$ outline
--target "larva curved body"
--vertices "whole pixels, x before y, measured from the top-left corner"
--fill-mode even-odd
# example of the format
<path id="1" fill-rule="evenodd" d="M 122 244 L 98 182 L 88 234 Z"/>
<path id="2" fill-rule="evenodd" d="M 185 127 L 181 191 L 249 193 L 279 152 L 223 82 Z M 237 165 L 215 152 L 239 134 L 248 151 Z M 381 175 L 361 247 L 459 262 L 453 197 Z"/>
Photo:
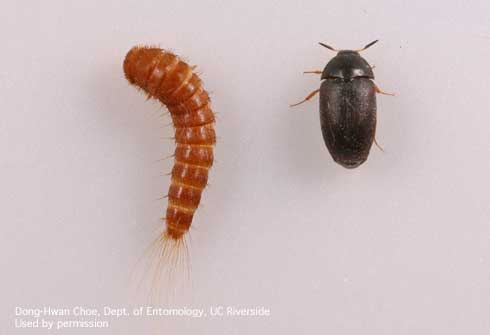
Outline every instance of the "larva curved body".
<path id="1" fill-rule="evenodd" d="M 202 191 L 207 186 L 208 173 L 213 163 L 213 150 L 216 140 L 214 125 L 215 119 L 210 104 L 210 99 L 198 75 L 193 72 L 194 67 L 188 65 L 172 53 L 155 47 L 138 46 L 131 49 L 126 56 L 123 67 L 126 78 L 129 82 L 145 91 L 149 96 L 159 100 L 167 107 L 171 115 L 175 129 L 175 161 L 171 174 L 171 182 L 168 193 L 168 204 L 165 217 L 166 229 L 165 238 L 177 241 L 181 239 L 190 228 L 194 214 L 200 203 Z"/>

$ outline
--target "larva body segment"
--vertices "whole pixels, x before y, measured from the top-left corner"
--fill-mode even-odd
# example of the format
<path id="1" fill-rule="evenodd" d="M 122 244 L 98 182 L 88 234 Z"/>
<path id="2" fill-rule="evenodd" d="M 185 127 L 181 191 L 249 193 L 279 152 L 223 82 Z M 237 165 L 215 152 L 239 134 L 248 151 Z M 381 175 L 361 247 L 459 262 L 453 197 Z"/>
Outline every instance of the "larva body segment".
<path id="1" fill-rule="evenodd" d="M 214 125 L 215 119 L 210 104 L 210 99 L 199 77 L 193 72 L 193 68 L 181 60 L 174 54 L 159 48 L 138 46 L 131 49 L 126 56 L 123 67 L 126 78 L 129 82 L 145 91 L 149 96 L 159 100 L 167 107 L 171 115 L 175 129 L 175 162 L 171 174 L 171 182 L 168 194 L 168 203 L 165 220 L 166 226 L 165 238 L 180 240 L 190 228 L 194 214 L 200 203 L 202 191 L 207 184 L 209 170 L 213 163 L 213 150 L 216 140 Z"/>

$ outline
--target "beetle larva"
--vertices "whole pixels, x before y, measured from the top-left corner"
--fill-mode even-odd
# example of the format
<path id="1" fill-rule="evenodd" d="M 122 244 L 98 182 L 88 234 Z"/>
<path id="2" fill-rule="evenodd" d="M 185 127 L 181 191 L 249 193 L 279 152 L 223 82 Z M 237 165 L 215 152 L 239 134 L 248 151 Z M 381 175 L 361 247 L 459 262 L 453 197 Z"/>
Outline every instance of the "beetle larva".
<path id="1" fill-rule="evenodd" d="M 135 46 L 126 55 L 123 66 L 125 75 L 129 82 L 145 91 L 149 96 L 157 99 L 165 105 L 170 112 L 175 130 L 175 157 L 168 194 L 168 203 L 165 219 L 166 228 L 159 240 L 170 242 L 178 248 L 183 245 L 183 238 L 190 228 L 195 213 L 200 203 L 202 193 L 207 184 L 209 171 L 213 163 L 213 150 L 216 140 L 214 126 L 215 118 L 210 103 L 210 99 L 198 75 L 193 72 L 194 67 L 188 65 L 172 53 L 159 48 L 143 46 Z M 176 254 L 171 249 L 169 253 Z"/>

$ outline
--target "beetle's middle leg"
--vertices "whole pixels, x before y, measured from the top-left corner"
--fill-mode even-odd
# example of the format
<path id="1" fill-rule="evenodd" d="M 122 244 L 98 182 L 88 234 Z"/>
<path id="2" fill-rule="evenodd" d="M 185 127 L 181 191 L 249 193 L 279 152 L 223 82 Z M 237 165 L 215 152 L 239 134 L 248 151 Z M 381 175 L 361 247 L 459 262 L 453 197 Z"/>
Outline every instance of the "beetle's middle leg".
<path id="1" fill-rule="evenodd" d="M 317 94 L 320 90 L 321 89 L 316 89 L 318 90 L 315 90 L 308 95 L 305 99 L 297 103 L 290 105 L 290 107 L 293 107 L 301 104 L 307 101 Z"/>
<path id="2" fill-rule="evenodd" d="M 395 96 L 395 94 L 393 93 L 389 93 L 382 91 L 375 83 L 375 89 L 376 93 L 386 95 Z"/>

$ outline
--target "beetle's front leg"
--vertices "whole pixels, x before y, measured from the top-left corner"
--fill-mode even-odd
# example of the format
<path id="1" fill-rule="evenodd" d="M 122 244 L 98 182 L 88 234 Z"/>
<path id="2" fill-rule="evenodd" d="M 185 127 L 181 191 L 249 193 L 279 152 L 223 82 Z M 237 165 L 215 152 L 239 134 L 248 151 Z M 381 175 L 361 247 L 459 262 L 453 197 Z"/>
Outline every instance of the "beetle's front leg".
<path id="1" fill-rule="evenodd" d="M 323 71 L 319 70 L 315 70 L 311 71 L 304 71 L 303 74 L 322 74 Z"/>
<path id="2" fill-rule="evenodd" d="M 308 95 L 305 99 L 295 104 L 290 105 L 290 107 L 293 107 L 303 103 L 307 101 L 317 94 L 320 90 L 321 89 L 316 89 L 318 90 L 315 90 Z"/>

